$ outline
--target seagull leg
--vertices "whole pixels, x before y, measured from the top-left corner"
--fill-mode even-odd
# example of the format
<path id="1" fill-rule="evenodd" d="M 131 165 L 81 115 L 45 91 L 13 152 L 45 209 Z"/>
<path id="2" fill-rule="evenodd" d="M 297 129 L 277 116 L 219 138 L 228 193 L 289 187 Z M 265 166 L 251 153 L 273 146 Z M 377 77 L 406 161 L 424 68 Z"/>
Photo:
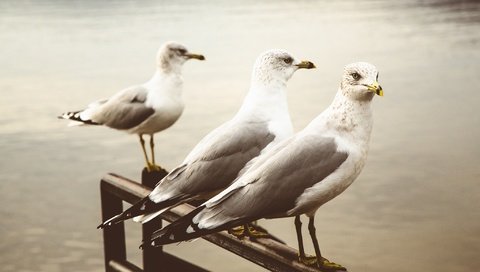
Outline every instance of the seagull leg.
<path id="1" fill-rule="evenodd" d="M 147 170 L 150 172 L 151 170 L 151 165 L 148 159 L 147 153 L 145 147 L 145 142 L 143 138 L 143 135 L 141 134 L 139 134 L 140 143 L 143 151 L 144 156 L 146 163 Z"/>
<path id="2" fill-rule="evenodd" d="M 308 228 L 313 243 L 316 255 L 317 261 L 317 266 L 321 269 L 325 271 L 346 271 L 346 268 L 340 265 L 333 262 L 331 262 L 325 258 L 322 257 L 316 236 L 316 232 L 314 224 L 314 215 L 309 218 L 309 221 Z"/>
<path id="3" fill-rule="evenodd" d="M 156 171 L 160 170 L 160 167 L 155 164 L 154 146 L 154 134 L 151 134 L 150 137 L 150 142 L 151 156 L 152 160 L 151 165 L 152 170 L 156 170 Z"/>
<path id="4" fill-rule="evenodd" d="M 302 223 L 299 215 L 297 215 L 294 222 L 295 224 L 299 249 L 299 261 L 304 264 L 310 266 L 312 266 L 316 264 L 317 260 L 315 256 L 306 256 L 304 248 L 303 239 L 302 235 L 301 228 Z"/>

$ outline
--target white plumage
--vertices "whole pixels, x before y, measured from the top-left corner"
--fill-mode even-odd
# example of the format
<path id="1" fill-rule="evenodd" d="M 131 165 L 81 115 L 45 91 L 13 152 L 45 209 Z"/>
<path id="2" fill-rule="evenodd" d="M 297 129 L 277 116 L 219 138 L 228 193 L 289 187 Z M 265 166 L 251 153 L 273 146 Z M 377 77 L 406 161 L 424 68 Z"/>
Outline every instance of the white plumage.
<path id="1" fill-rule="evenodd" d="M 301 224 L 299 216 L 305 214 L 310 217 L 309 229 L 316 252 L 316 261 L 319 267 L 328 270 L 346 270 L 341 266 L 330 262 L 322 257 L 315 234 L 314 221 L 315 212 L 319 207 L 344 191 L 357 177 L 365 164 L 373 121 L 371 109 L 371 102 L 375 94 L 383 95 L 383 89 L 377 84 L 378 71 L 372 64 L 360 62 L 346 66 L 340 87 L 331 105 L 309 124 L 306 128 L 259 156 L 246 172 L 242 175 L 229 187 L 187 215 L 152 235 L 152 245 L 159 245 L 192 239 L 203 235 L 240 225 L 261 218 L 274 218 L 294 216 L 299 239 L 300 259 L 305 262 L 310 262 L 304 252 L 300 228 Z"/>
<path id="2" fill-rule="evenodd" d="M 266 152 L 273 146 L 291 135 L 293 131 L 287 104 L 287 82 L 298 68 L 315 68 L 311 62 L 297 60 L 284 50 L 269 50 L 258 57 L 253 70 L 250 89 L 238 113 L 229 121 L 212 131 L 199 142 L 187 156 L 182 163 L 159 182 L 150 195 L 122 213 L 103 223 L 100 227 L 113 224 L 136 216 L 135 221 L 147 222 L 166 209 L 196 199 L 207 199 L 227 187 L 237 176 L 242 171 L 247 168 L 250 161 L 261 153 Z"/>
<path id="3" fill-rule="evenodd" d="M 183 79 L 181 75 L 182 67 L 186 60 L 194 58 L 204 61 L 204 56 L 190 53 L 183 45 L 174 42 L 167 42 L 157 52 L 157 67 L 156 71 L 150 80 L 143 84 L 130 87 L 123 90 L 108 99 L 96 101 L 88 105 L 85 110 L 64 113 L 59 118 L 72 120 L 71 125 L 103 125 L 130 133 L 139 135 L 148 170 L 159 169 L 155 164 L 153 135 L 169 127 L 175 123 L 183 112 L 184 104 L 182 97 Z M 143 137 L 144 133 L 150 135 L 151 161 L 147 157 Z"/>

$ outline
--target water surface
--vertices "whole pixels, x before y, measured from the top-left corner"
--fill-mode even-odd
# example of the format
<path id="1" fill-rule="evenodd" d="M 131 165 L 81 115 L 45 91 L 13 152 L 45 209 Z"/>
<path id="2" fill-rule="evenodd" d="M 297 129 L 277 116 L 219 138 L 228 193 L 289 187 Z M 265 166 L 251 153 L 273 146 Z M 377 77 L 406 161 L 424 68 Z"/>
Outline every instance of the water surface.
<path id="1" fill-rule="evenodd" d="M 360 60 L 372 62 L 380 69 L 380 82 L 385 90 L 385 96 L 374 100 L 375 122 L 368 161 L 362 174 L 346 192 L 317 211 L 316 224 L 323 255 L 348 267 L 350 271 L 473 271 L 480 266 L 480 208 L 479 199 L 480 117 L 478 113 L 480 77 L 480 4 L 476 1 L 342 1 L 273 1 L 259 4 L 254 1 L 162 1 L 1 1 L 0 6 L 0 167 L 0 261 L 4 271 L 103 271 L 103 254 L 101 232 L 95 229 L 100 219 L 98 181 L 106 172 L 115 172 L 137 180 L 143 163 L 136 137 L 103 128 L 66 128 L 64 122 L 55 118 L 62 111 L 81 108 L 93 100 L 109 96 L 122 88 L 147 80 L 153 72 L 155 52 L 160 44 L 168 40 L 176 40 L 186 44 L 193 51 L 206 55 L 207 62 L 189 62 L 184 67 L 186 109 L 181 119 L 170 129 L 157 136 L 157 152 L 164 167 L 172 169 L 206 133 L 231 117 L 237 110 L 248 88 L 251 66 L 258 53 L 271 48 L 285 48 L 299 58 L 314 61 L 319 69 L 297 72 L 289 83 L 289 103 L 295 129 L 300 130 L 329 104 L 337 89 L 343 65 Z M 166 250 L 214 271 L 263 271 L 258 267 L 198 239 L 195 243 L 167 246 Z M 269 229 L 292 245 L 297 246 L 291 218 L 261 222 Z M 129 256 L 140 264 L 138 227 L 128 224 Z"/>

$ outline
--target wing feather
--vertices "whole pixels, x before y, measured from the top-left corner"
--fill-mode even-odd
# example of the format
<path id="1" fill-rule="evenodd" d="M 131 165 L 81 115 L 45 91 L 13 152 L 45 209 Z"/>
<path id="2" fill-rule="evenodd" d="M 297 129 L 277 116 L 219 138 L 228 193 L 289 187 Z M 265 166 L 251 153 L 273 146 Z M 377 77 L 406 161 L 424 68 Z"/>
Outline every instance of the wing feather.
<path id="1" fill-rule="evenodd" d="M 310 135 L 300 137 L 295 137 L 288 145 L 285 141 L 276 149 L 261 156 L 260 160 L 228 189 L 224 191 L 223 197 L 211 200 L 205 203 L 207 208 L 200 212 L 195 219 L 201 225 L 206 228 L 216 228 L 220 224 L 225 224 L 232 220 L 237 220 L 241 218 L 258 218 L 287 216 L 286 212 L 294 207 L 297 199 L 305 190 L 313 186 L 335 171 L 347 159 L 348 154 L 337 149 L 337 145 L 333 138 L 321 138 Z"/>

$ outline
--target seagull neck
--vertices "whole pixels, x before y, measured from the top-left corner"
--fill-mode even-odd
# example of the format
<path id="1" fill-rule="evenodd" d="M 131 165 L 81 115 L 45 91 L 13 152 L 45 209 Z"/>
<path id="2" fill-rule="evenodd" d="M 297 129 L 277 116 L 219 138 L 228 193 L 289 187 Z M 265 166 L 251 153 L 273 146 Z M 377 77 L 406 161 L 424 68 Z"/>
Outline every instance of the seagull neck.
<path id="1" fill-rule="evenodd" d="M 269 89 L 273 90 L 282 89 L 286 89 L 287 81 L 284 77 L 267 73 L 263 73 L 259 71 L 255 70 L 252 76 L 251 85 L 251 90 L 254 89 Z"/>
<path id="2" fill-rule="evenodd" d="M 371 100 L 356 100 L 344 95 L 341 91 L 338 91 L 332 103 L 316 120 L 316 122 L 324 123 L 328 129 L 333 129 L 348 137 L 365 140 L 368 144 L 373 123 L 371 107 Z"/>
<path id="3" fill-rule="evenodd" d="M 286 118 L 290 119 L 288 112 L 287 93 L 286 84 L 255 84 L 253 81 L 250 89 L 237 115 L 241 117 L 254 117 L 257 119 L 270 120 L 276 118 Z"/>
<path id="4" fill-rule="evenodd" d="M 173 88 L 174 89 L 181 89 L 181 88 L 183 84 L 183 78 L 181 74 L 182 73 L 177 73 L 162 71 L 164 70 L 157 69 L 157 70 L 152 77 L 146 84 L 151 86 L 155 89 L 159 87 L 161 87 L 162 91 L 168 91 Z"/>
<path id="5" fill-rule="evenodd" d="M 171 103 L 172 101 L 175 105 L 179 104 L 182 105 L 183 80 L 180 74 L 171 73 L 167 73 L 157 70 L 150 80 L 143 85 L 149 90 L 148 95 L 148 106 L 155 107 L 160 107 L 166 103 Z"/>
<path id="6" fill-rule="evenodd" d="M 158 77 L 163 77 L 161 78 L 170 77 L 181 77 L 182 73 L 182 67 L 179 65 L 175 65 L 177 66 L 171 66 L 168 68 L 160 67 L 162 66 L 157 67 L 155 74 L 154 73 L 153 78 Z"/>

